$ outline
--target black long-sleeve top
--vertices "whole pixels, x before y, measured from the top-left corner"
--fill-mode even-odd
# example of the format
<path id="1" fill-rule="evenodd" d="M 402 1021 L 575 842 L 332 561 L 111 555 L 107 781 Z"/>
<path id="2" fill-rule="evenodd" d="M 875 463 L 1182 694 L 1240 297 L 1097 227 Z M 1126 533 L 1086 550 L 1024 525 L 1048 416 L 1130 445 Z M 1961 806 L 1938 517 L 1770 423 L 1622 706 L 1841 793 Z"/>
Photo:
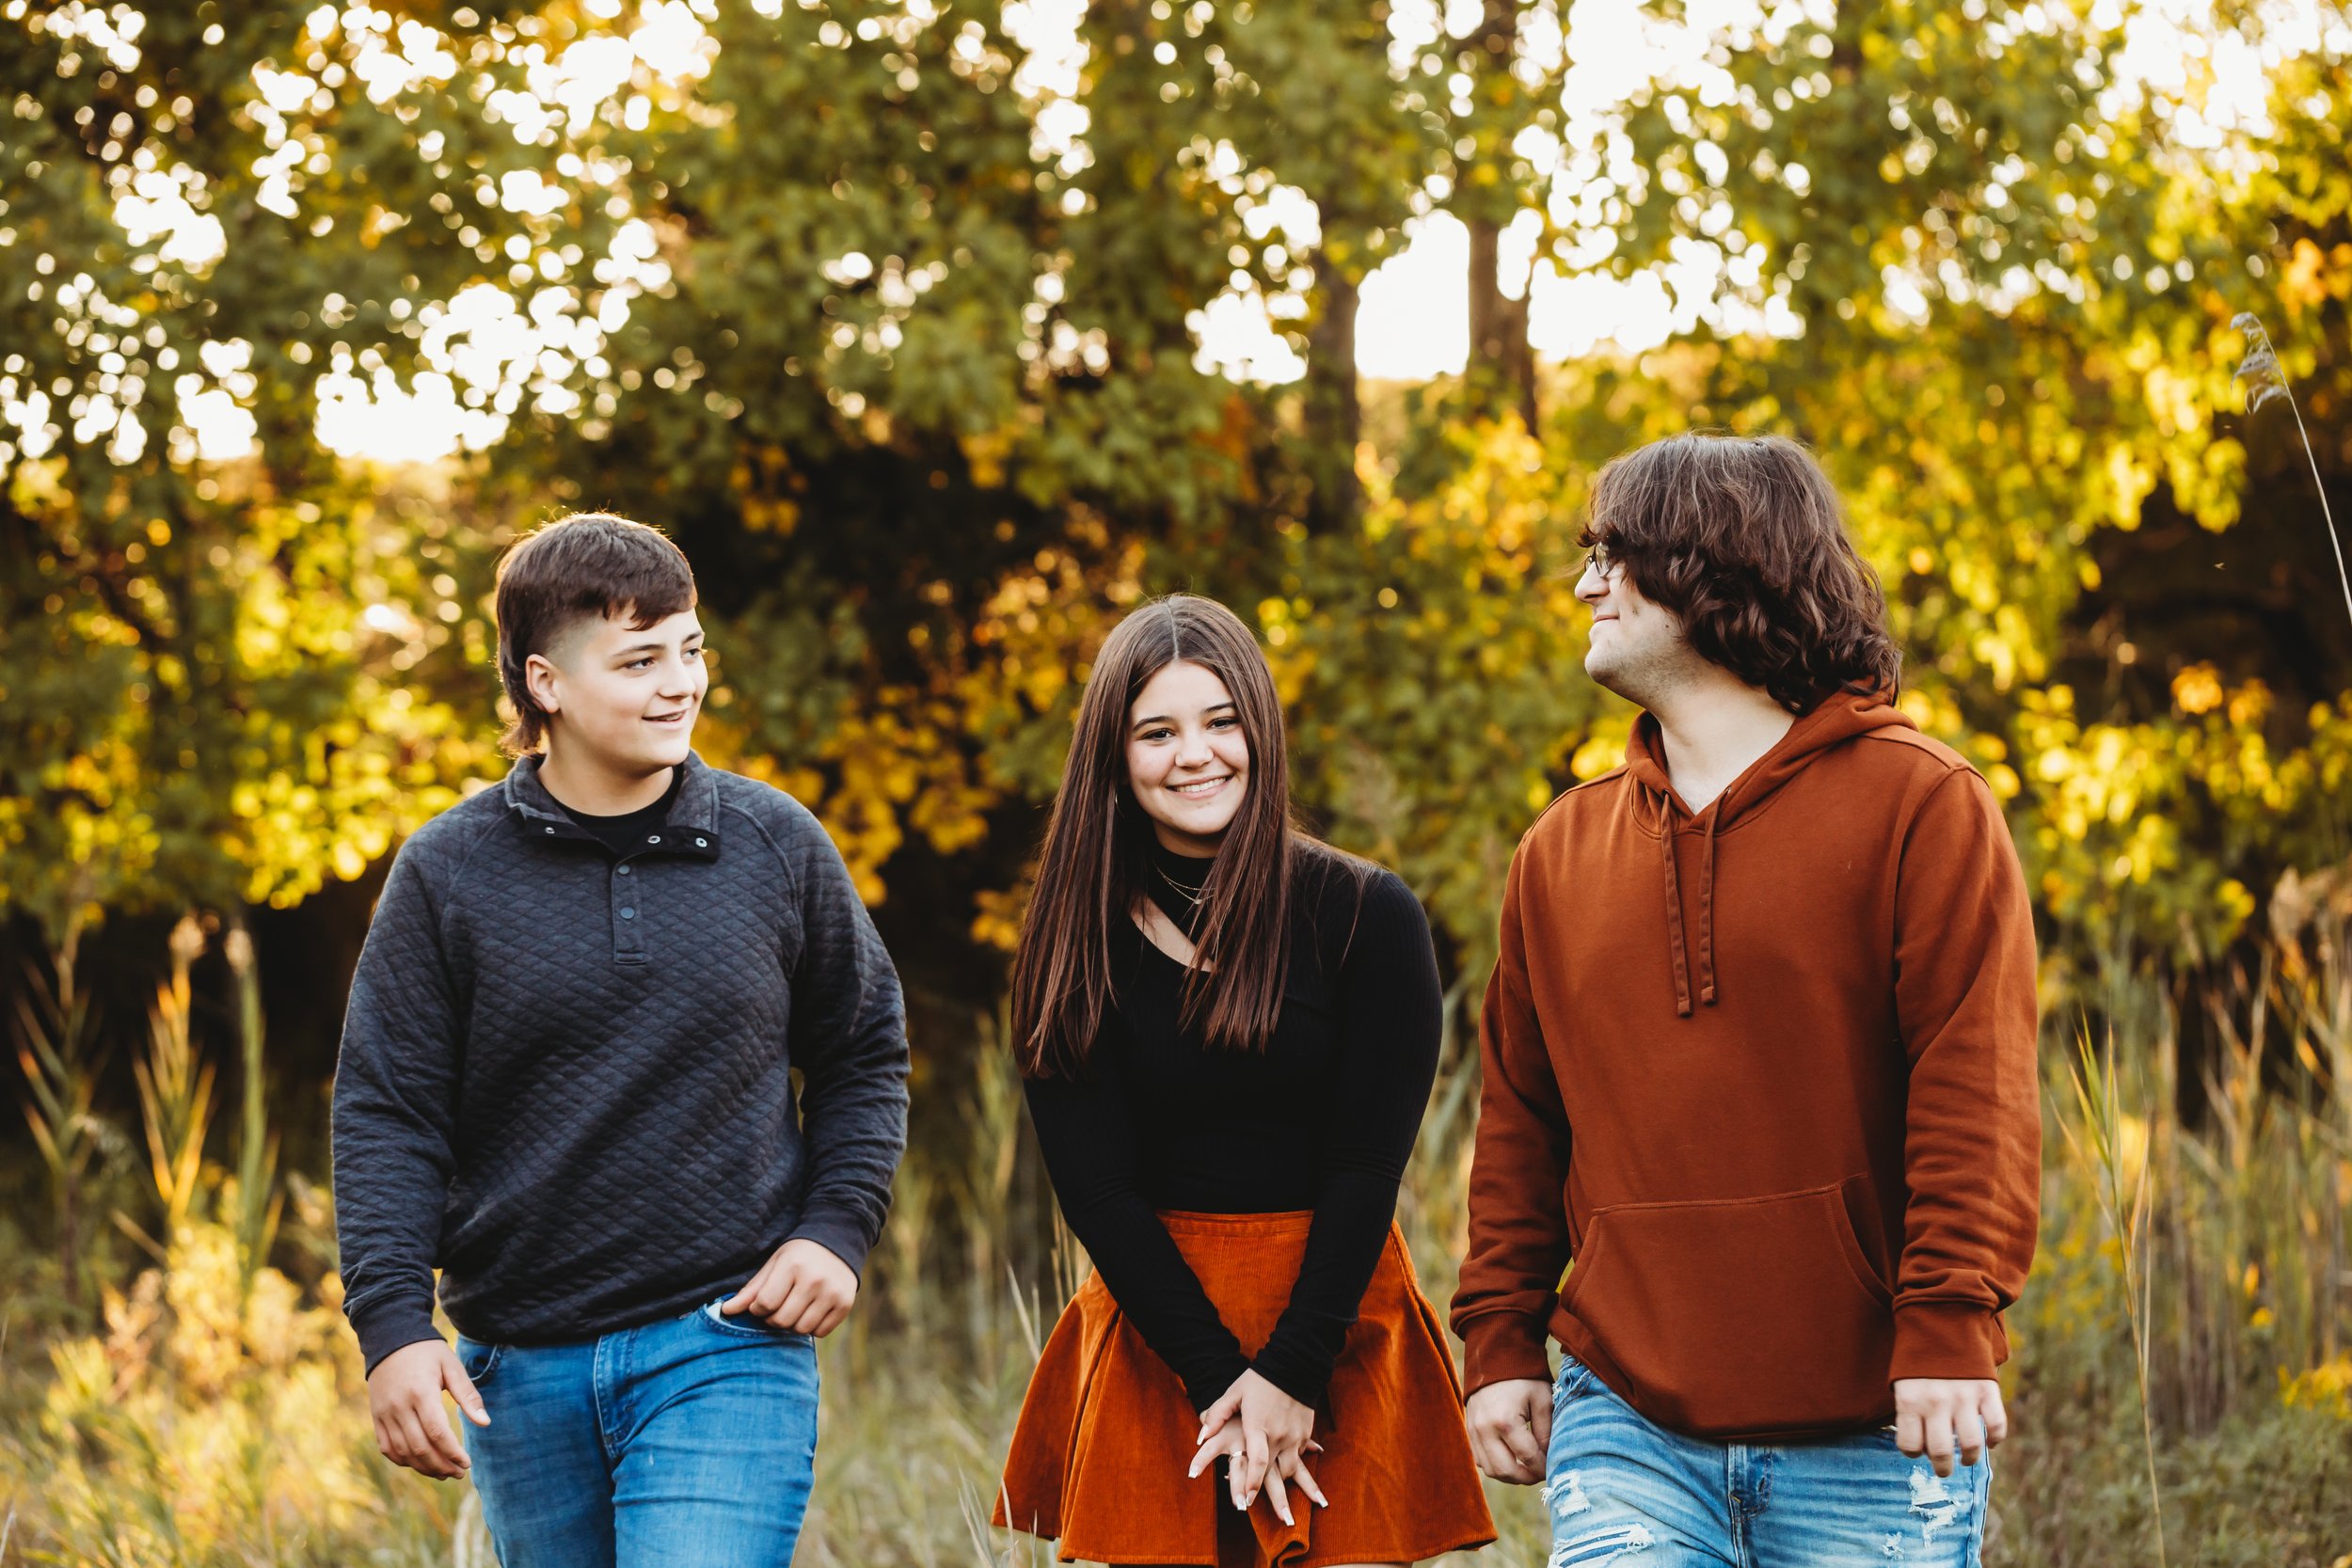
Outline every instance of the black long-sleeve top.
<path id="1" fill-rule="evenodd" d="M 1396 875 L 1307 844 L 1294 854 L 1289 973 L 1278 1024 L 1263 1051 L 1210 1049 L 1178 1023 L 1185 970 L 1127 921 L 1112 928 L 1114 998 L 1082 1079 L 1031 1078 L 1025 1092 L 1047 1167 L 1066 1218 L 1125 1315 L 1182 1380 L 1195 1407 L 1207 1408 L 1250 1368 L 1299 1401 L 1319 1403 L 1393 1222 L 1395 1197 L 1435 1077 L 1441 1024 L 1441 991 L 1428 925 L 1419 902 Z M 1285 1310 L 1256 1357 L 1247 1357 L 1159 1220 L 1160 1210 L 1240 1213 L 1312 1210 L 1304 1259 Z M 1191 904 L 1169 882 L 1200 888 L 1211 864 L 1154 847 L 1148 885 L 1155 903 L 1189 934 L 1196 927 Z"/>

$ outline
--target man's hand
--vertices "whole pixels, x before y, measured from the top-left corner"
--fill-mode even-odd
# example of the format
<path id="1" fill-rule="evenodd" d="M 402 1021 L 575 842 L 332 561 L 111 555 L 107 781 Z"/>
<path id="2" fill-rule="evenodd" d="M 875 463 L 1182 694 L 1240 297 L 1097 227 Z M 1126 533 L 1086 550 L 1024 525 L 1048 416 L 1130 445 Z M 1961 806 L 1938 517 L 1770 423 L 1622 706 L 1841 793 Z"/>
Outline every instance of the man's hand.
<path id="1" fill-rule="evenodd" d="M 806 1238 L 786 1241 L 770 1258 L 756 1275 L 721 1307 L 722 1313 L 732 1315 L 747 1311 L 777 1329 L 823 1338 L 844 1321 L 853 1306 L 860 1286 L 857 1275 L 846 1262 L 821 1244 Z"/>
<path id="2" fill-rule="evenodd" d="M 1896 1433 L 1899 1449 L 1911 1457 L 1928 1456 L 1940 1478 L 1952 1475 L 1955 1446 L 1963 1464 L 1974 1466 L 1988 1449 L 1997 1446 L 2008 1435 L 2008 1420 L 1996 1380 L 1899 1379 L 1892 1385 L 1897 1412 Z"/>
<path id="3" fill-rule="evenodd" d="M 368 1376 L 371 1412 L 379 1449 L 388 1460 L 435 1479 L 458 1479 L 469 1469 L 469 1458 L 447 1418 L 441 1396 L 446 1388 L 475 1424 L 487 1427 L 491 1420 L 482 1399 L 452 1347 L 436 1338 L 412 1343 L 387 1355 Z"/>
<path id="4" fill-rule="evenodd" d="M 1511 1484 L 1534 1484 L 1543 1481 L 1551 1423 L 1551 1387 L 1546 1381 L 1518 1378 L 1486 1385 L 1469 1396 L 1464 1415 L 1477 1465 L 1489 1478 Z"/>

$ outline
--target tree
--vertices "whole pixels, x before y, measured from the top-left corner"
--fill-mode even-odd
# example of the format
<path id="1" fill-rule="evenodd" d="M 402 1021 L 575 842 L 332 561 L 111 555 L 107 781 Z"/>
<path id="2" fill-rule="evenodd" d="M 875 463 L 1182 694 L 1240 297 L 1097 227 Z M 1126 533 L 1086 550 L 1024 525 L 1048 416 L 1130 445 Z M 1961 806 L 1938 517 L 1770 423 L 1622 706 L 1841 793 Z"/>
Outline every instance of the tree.
<path id="1" fill-rule="evenodd" d="M 686 5 L 159 8 L 153 18 L 56 5 L 15 17 L 0 242 L 1 531 L 0 899 L 59 928 L 74 910 L 295 900 L 377 860 L 403 831 L 495 768 L 485 598 L 494 553 L 518 529 L 573 505 L 610 504 L 671 529 L 699 566 L 722 667 L 704 737 L 709 755 L 785 783 L 823 816 L 890 928 L 961 1010 L 993 995 L 1001 937 L 1094 640 L 1144 593 L 1191 586 L 1257 615 L 1295 704 L 1303 790 L 1343 839 L 1392 854 L 1468 955 L 1483 943 L 1493 866 L 1547 789 L 1604 763 L 1627 716 L 1581 685 L 1565 585 L 1581 484 L 1601 456 L 1696 422 L 1793 431 L 1823 451 L 1893 598 L 1922 721 L 1969 752 L 2010 800 L 2046 905 L 2071 929 L 2231 929 L 2273 868 L 2328 842 L 2322 700 L 2351 685 L 2323 626 L 2278 657 L 2167 645 L 2139 607 L 2172 602 L 2121 542 L 2240 540 L 2249 476 L 2228 390 L 2229 316 L 2263 290 L 2342 472 L 2345 215 L 2337 35 L 2284 43 L 2269 144 L 2225 127 L 2223 152 L 2188 144 L 2182 104 L 2118 74 L 2116 29 L 2090 7 L 1848 7 L 1695 40 L 1673 14 L 1643 21 L 1665 65 L 1602 82 L 1554 6 L 1482 6 L 1462 39 L 1377 8 L 1104 0 L 1061 40 L 1023 11 L 691 0 Z M 1549 372 L 1538 431 L 1520 301 L 1475 266 L 1476 359 L 1463 387 L 1367 410 L 1351 367 L 1356 290 L 1414 219 L 1445 205 L 1486 257 L 1540 215 L 1543 265 L 1661 286 L 1679 314 L 1671 341 Z M 373 469 L 327 448 L 406 396 L 434 414 L 461 450 L 429 475 Z M 1232 299 L 1263 308 L 1301 378 L 1271 387 L 1229 382 L 1200 356 L 1201 323 Z"/>

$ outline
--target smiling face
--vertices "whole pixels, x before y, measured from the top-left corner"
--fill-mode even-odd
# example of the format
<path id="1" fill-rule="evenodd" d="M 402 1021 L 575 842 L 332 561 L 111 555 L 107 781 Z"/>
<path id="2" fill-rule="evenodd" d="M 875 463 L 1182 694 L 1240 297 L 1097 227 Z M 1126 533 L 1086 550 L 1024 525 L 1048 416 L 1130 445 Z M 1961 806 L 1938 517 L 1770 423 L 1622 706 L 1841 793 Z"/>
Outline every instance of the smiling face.
<path id="1" fill-rule="evenodd" d="M 1125 755 L 1129 787 L 1163 846 L 1176 852 L 1202 857 L 1213 856 L 1245 799 L 1249 782 L 1249 749 L 1234 699 L 1220 676 L 1200 664 L 1178 660 L 1160 669 L 1140 689 L 1129 708 Z"/>
<path id="2" fill-rule="evenodd" d="M 708 681 L 699 619 L 691 608 L 640 629 L 632 626 L 633 611 L 578 620 L 556 636 L 548 653 L 531 655 L 526 669 L 531 695 L 549 718 L 549 752 L 577 752 L 580 762 L 620 777 L 644 777 L 685 761 Z"/>
<path id="3" fill-rule="evenodd" d="M 1644 595 L 1622 562 L 1610 561 L 1604 548 L 1594 549 L 1576 585 L 1576 595 L 1591 609 L 1594 616 L 1583 666 L 1595 683 L 1649 709 L 1689 677 L 1700 657 L 1690 645 L 1678 617 Z"/>

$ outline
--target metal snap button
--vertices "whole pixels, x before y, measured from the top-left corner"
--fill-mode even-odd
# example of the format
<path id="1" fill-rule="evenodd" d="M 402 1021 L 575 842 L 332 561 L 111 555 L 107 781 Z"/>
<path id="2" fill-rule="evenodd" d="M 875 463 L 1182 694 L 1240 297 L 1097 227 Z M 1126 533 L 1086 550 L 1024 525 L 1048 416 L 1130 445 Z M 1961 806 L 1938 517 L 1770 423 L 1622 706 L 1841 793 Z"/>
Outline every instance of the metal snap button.
<path id="1" fill-rule="evenodd" d="M 617 866 L 617 874 L 622 875 L 629 875 L 632 869 L 628 863 L 623 863 Z"/>
<path id="2" fill-rule="evenodd" d="M 621 917 L 625 920 L 633 920 L 636 912 L 633 907 L 624 907 L 620 911 Z"/>
<path id="3" fill-rule="evenodd" d="M 648 835 L 647 843 L 656 845 L 660 844 L 661 840 L 659 834 Z"/>

